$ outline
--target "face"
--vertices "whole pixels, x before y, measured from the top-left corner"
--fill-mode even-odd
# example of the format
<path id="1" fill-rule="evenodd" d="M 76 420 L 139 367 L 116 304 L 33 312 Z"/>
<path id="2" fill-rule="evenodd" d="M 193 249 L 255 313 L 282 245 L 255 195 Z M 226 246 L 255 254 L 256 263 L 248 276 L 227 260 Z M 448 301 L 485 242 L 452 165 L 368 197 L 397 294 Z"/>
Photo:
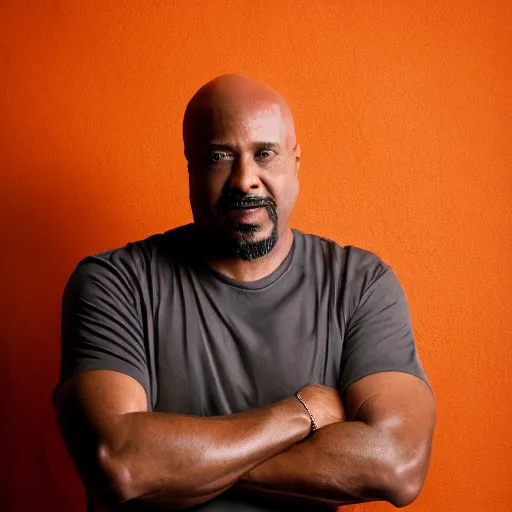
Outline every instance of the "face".
<path id="1" fill-rule="evenodd" d="M 198 129 L 193 142 L 188 148 L 190 198 L 195 223 L 207 236 L 210 243 L 227 256 L 249 259 L 261 257 L 270 251 L 287 226 L 298 192 L 297 172 L 299 164 L 298 147 L 294 147 L 287 125 L 281 117 L 280 106 L 271 104 L 254 106 L 242 110 L 238 107 L 213 108 L 206 114 L 204 125 Z"/>

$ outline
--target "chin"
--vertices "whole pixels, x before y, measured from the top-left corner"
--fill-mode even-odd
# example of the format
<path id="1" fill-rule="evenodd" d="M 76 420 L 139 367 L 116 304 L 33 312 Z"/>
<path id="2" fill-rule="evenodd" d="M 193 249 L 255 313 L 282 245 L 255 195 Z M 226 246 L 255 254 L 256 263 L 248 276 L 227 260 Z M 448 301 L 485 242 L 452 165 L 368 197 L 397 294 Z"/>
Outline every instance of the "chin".
<path id="1" fill-rule="evenodd" d="M 269 238 L 273 233 L 273 226 L 263 226 L 251 224 L 241 224 L 230 227 L 229 232 L 231 238 L 236 239 L 241 239 L 246 240 L 252 242 L 256 242 Z"/>
<path id="2" fill-rule="evenodd" d="M 213 243 L 217 245 L 218 250 L 227 257 L 245 260 L 254 260 L 263 257 L 271 251 L 277 242 L 277 227 L 273 225 L 267 226 L 262 226 L 251 224 L 241 224 L 222 228 L 222 234 Z"/>

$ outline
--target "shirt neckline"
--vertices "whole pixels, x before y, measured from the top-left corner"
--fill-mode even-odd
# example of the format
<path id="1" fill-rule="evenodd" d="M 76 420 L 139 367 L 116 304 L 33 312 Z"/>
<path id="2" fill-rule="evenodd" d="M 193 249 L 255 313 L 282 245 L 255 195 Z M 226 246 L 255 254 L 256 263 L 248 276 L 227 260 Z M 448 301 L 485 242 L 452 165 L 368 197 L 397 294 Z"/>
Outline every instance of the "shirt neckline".
<path id="1" fill-rule="evenodd" d="M 268 287 L 273 284 L 290 268 L 296 252 L 297 238 L 296 232 L 292 229 L 293 240 L 291 247 L 283 261 L 280 264 L 271 274 L 255 281 L 244 282 L 233 279 L 224 275 L 209 267 L 205 261 L 201 259 L 198 262 L 202 271 L 218 282 L 221 282 L 233 287 L 245 290 L 261 290 Z"/>

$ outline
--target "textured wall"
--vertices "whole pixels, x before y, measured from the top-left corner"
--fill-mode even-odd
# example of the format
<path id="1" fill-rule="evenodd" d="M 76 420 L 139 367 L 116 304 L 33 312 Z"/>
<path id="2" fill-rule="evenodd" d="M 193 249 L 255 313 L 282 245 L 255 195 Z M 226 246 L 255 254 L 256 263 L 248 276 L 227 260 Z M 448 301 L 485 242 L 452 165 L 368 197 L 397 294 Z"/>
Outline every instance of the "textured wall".
<path id="1" fill-rule="evenodd" d="M 282 1 L 266 2 L 223 0 L 197 2 L 3 1 L 0 7 L 0 193 L 1 245 L 2 401 L 2 467 L 9 472 L 2 485 L 3 510 L 84 510 L 81 486 L 58 433 L 49 396 L 58 376 L 60 299 L 65 281 L 80 258 L 190 221 L 185 164 L 180 136 L 180 123 L 187 100 L 201 84 L 219 74 L 232 71 L 251 73 L 280 90 L 293 107 L 303 152 L 300 199 L 294 218 L 294 227 L 373 250 L 395 267 L 409 298 L 420 355 L 437 393 L 439 416 L 430 472 L 422 495 L 410 509 L 421 511 L 512 511 L 512 360 L 511 77 L 512 10 L 509 2 L 485 1 Z M 391 510 L 390 504 L 371 504 L 355 508 L 370 511 Z"/>

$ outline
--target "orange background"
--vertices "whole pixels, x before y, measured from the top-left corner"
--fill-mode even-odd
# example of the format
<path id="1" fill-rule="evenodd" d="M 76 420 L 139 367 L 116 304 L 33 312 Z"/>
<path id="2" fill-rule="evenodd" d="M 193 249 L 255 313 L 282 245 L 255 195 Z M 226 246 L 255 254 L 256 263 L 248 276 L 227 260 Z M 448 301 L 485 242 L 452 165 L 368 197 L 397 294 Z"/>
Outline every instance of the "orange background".
<path id="1" fill-rule="evenodd" d="M 372 250 L 395 267 L 408 296 L 420 355 L 436 392 L 439 417 L 429 475 L 422 495 L 409 509 L 420 511 L 512 511 L 512 282 L 511 156 L 512 11 L 510 2 L 322 1 L 205 1 L 199 2 L 3 1 L 0 8 L 0 115 L 2 331 L 2 414 L 2 510 L 45 511 L 84 511 L 83 491 L 56 427 L 50 396 L 58 376 L 61 292 L 68 277 L 81 257 L 127 243 L 190 221 L 186 168 L 179 129 L 186 102 L 199 86 L 223 72 L 245 72 L 268 82 L 286 97 L 294 110 L 302 149 L 301 194 L 292 224 L 298 228 Z M 369 511 L 392 510 L 389 504 L 371 504 L 354 508 Z"/>

